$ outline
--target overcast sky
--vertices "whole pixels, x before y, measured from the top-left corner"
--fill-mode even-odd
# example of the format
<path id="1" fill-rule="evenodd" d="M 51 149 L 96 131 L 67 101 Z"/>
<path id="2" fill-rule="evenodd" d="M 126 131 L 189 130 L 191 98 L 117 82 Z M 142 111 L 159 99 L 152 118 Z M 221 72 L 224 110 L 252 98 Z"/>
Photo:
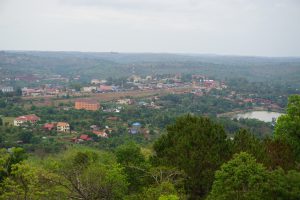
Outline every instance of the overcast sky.
<path id="1" fill-rule="evenodd" d="M 141 52 L 197 53 L 203 53 L 268 56 L 300 56 L 300 0 L 0 0 L 0 50 L 47 50 L 70 51 L 92 51 Z"/>

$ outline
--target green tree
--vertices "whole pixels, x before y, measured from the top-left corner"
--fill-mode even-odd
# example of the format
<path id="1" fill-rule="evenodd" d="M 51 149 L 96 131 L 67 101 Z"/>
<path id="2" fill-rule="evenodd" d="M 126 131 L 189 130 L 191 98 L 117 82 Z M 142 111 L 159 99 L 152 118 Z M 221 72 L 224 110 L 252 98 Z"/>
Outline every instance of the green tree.
<path id="1" fill-rule="evenodd" d="M 159 200 L 179 200 L 179 197 L 176 195 L 163 195 L 159 197 Z"/>
<path id="2" fill-rule="evenodd" d="M 178 196 L 176 189 L 172 183 L 168 182 L 163 182 L 159 184 L 150 185 L 149 187 L 145 187 L 141 193 L 132 195 L 126 197 L 125 199 L 128 200 L 142 200 L 140 199 L 147 200 L 158 200 L 161 198 L 159 197 L 166 198 L 166 196 Z"/>
<path id="3" fill-rule="evenodd" d="M 214 173 L 224 161 L 228 160 L 230 155 L 229 144 L 225 131 L 220 125 L 214 123 L 207 118 L 187 115 L 177 119 L 176 123 L 167 127 L 167 135 L 162 135 L 154 145 L 154 149 L 157 155 L 153 159 L 154 163 L 162 165 L 174 166 L 184 171 L 187 175 L 186 184 L 187 193 L 191 194 L 191 198 L 196 199 L 200 197 L 204 197 L 210 190 L 214 177 Z"/>
<path id="4" fill-rule="evenodd" d="M 111 200 L 120 199 L 124 196 L 127 191 L 128 184 L 122 168 L 113 160 L 113 155 L 101 152 L 90 150 L 73 150 L 66 151 L 58 160 L 54 161 L 53 160 L 48 162 L 49 166 L 48 168 L 61 177 L 50 181 L 56 182 L 67 189 L 69 198 L 74 199 L 92 200 L 103 199 Z"/>
<path id="5" fill-rule="evenodd" d="M 33 137 L 33 133 L 29 131 L 22 131 L 19 135 L 20 140 L 25 143 L 30 143 Z"/>
<path id="6" fill-rule="evenodd" d="M 296 162 L 295 155 L 291 146 L 291 145 L 284 140 L 282 139 L 274 139 L 266 138 L 264 141 L 265 150 L 268 159 L 263 163 L 269 168 L 274 170 L 278 168 L 279 167 L 283 168 L 285 170 L 290 170 L 295 168 L 296 164 Z"/>
<path id="7" fill-rule="evenodd" d="M 253 155 L 259 162 L 263 163 L 267 162 L 267 157 L 264 144 L 257 138 L 252 134 L 246 130 L 245 129 L 241 129 L 235 134 L 234 139 L 232 143 L 232 146 L 233 154 L 242 152 L 246 152 Z"/>
<path id="8" fill-rule="evenodd" d="M 12 166 L 12 170 L 10 176 L 5 178 L 1 184 L 0 191 L 0 199 L 6 200 L 25 199 L 25 200 L 30 199 L 34 200 L 47 199 L 55 199 L 59 198 L 62 199 L 66 199 L 66 193 L 63 187 L 53 183 L 46 181 L 51 177 L 56 175 L 46 172 L 42 168 L 33 166 L 28 163 L 24 162 L 20 162 Z"/>
<path id="9" fill-rule="evenodd" d="M 135 143 L 133 142 L 129 142 L 129 143 L 122 145 L 121 146 L 117 148 L 115 153 L 117 158 L 117 160 L 124 168 L 124 170 L 127 176 L 127 179 L 130 185 L 129 186 L 130 191 L 136 191 L 143 186 L 144 182 L 145 173 L 147 170 L 146 162 L 144 156 L 142 155 L 140 147 Z"/>
<path id="10" fill-rule="evenodd" d="M 15 96 L 22 96 L 22 90 L 19 86 L 16 90 L 15 94 L 17 95 Z"/>
<path id="11" fill-rule="evenodd" d="M 260 199 L 264 199 L 267 197 L 265 189 L 267 188 L 268 176 L 268 172 L 262 164 L 257 163 L 254 157 L 249 154 L 245 152 L 243 152 L 234 155 L 233 159 L 222 165 L 220 170 L 216 171 L 215 178 L 212 188 L 212 190 L 207 199 L 210 200 L 221 200 L 234 199 L 239 200 Z"/>
<path id="12" fill-rule="evenodd" d="M 277 123 L 275 129 L 275 138 L 278 139 L 286 140 L 292 147 L 297 157 L 297 160 L 300 160 L 300 95 L 293 95 L 289 97 L 289 99 L 287 109 L 287 114 L 283 115 L 278 118 Z"/>
<path id="13" fill-rule="evenodd" d="M 4 149 L 0 149 L 0 182 L 6 177 L 7 177 L 11 174 L 12 168 L 13 165 L 18 163 L 22 161 L 27 158 L 27 156 L 23 148 L 14 147 L 9 150 Z"/>
<path id="14" fill-rule="evenodd" d="M 281 199 L 298 200 L 300 197 L 300 172 L 293 170 L 291 170 L 286 172 L 282 169 L 280 168 L 271 172 L 270 175 L 268 190 L 268 194 L 267 196 L 271 199 Z"/>

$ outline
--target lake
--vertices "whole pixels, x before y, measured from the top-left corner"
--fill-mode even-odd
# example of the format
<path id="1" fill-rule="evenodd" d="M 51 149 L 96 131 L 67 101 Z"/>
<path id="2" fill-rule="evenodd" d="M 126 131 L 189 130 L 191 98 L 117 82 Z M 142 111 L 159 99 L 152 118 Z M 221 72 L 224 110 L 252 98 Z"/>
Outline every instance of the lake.
<path id="1" fill-rule="evenodd" d="M 273 117 L 274 118 L 278 119 L 277 118 L 283 114 L 283 113 L 274 112 L 266 111 L 253 111 L 244 113 L 237 114 L 232 118 L 238 118 L 236 119 L 243 118 L 256 119 L 261 121 L 268 122 L 272 122 Z"/>

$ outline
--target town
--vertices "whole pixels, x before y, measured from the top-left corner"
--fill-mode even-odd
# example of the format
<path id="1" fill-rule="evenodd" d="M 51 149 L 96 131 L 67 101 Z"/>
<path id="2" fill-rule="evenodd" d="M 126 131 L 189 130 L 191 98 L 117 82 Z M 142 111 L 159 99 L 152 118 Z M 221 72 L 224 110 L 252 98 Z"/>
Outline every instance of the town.
<path id="1" fill-rule="evenodd" d="M 267 109 L 277 111 L 282 109 L 276 101 L 260 97 L 259 94 L 252 94 L 248 92 L 239 92 L 230 87 L 230 83 L 223 80 L 214 80 L 204 75 L 194 74 L 189 75 L 183 74 L 165 74 L 167 75 L 145 76 L 132 75 L 126 78 L 115 80 L 96 79 L 94 78 L 87 82 L 80 81 L 80 76 L 76 76 L 75 80 L 70 83 L 68 78 L 63 77 L 60 75 L 45 78 L 37 75 L 30 75 L 14 77 L 6 77 L 2 79 L 2 85 L 0 88 L 3 95 L 15 94 L 21 96 L 18 104 L 23 105 L 24 115 L 14 117 L 9 115 L 3 116 L 4 122 L 7 126 L 11 125 L 27 129 L 32 130 L 32 127 L 44 133 L 42 137 L 43 140 L 53 139 L 71 143 L 89 143 L 107 139 L 117 134 L 126 133 L 130 135 L 139 135 L 147 140 L 154 138 L 162 132 L 162 128 L 166 122 L 159 123 L 143 118 L 133 117 L 128 117 L 128 113 L 137 112 L 141 110 L 152 113 L 163 112 L 167 113 L 172 109 L 173 101 L 176 96 L 186 97 L 192 104 L 197 98 L 201 101 L 210 98 L 231 104 L 232 108 L 227 108 L 214 106 L 213 110 L 206 112 L 199 110 L 183 108 L 182 112 L 210 114 L 216 112 L 216 116 L 221 117 L 232 116 L 232 111 L 254 110 Z M 78 122 L 79 119 L 74 120 L 74 113 L 77 109 L 80 113 L 77 115 L 82 115 L 82 111 L 88 111 L 87 118 L 90 118 L 89 123 Z M 46 106 L 54 112 L 52 117 L 48 114 L 43 113 L 40 117 L 41 109 Z M 63 121 L 59 121 L 57 115 L 62 111 L 66 115 Z M 93 113 L 97 113 L 101 120 L 92 119 Z M 15 85 L 20 85 L 19 82 L 27 86 L 24 87 L 14 87 L 8 83 Z M 21 144 L 25 142 L 19 138 L 15 143 Z M 177 111 L 172 111 L 174 116 Z"/>

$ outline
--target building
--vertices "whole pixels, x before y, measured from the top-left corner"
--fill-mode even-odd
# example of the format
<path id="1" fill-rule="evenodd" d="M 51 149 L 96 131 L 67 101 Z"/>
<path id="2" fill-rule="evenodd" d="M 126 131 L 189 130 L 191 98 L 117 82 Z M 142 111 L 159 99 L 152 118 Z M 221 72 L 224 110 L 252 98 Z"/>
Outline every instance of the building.
<path id="1" fill-rule="evenodd" d="M 112 116 L 105 118 L 110 121 L 118 121 L 119 119 L 120 118 L 115 116 Z"/>
<path id="2" fill-rule="evenodd" d="M 26 115 L 17 117 L 14 121 L 14 126 L 20 126 L 25 123 L 33 123 L 31 124 L 35 123 L 41 119 L 34 114 L 30 114 L 32 115 Z"/>
<path id="3" fill-rule="evenodd" d="M 108 134 L 104 131 L 93 131 L 93 133 L 99 137 L 106 138 L 108 138 Z"/>
<path id="4" fill-rule="evenodd" d="M 64 122 L 58 122 L 57 125 L 57 131 L 62 132 L 70 132 L 70 125 L 68 123 Z"/>
<path id="5" fill-rule="evenodd" d="M 141 77 L 136 75 L 133 75 L 129 77 L 128 80 L 128 81 L 136 83 L 140 82 L 142 79 Z"/>
<path id="6" fill-rule="evenodd" d="M 23 89 L 22 87 L 22 96 L 41 96 L 43 92 L 41 91 L 43 90 L 37 89 L 33 89 L 24 87 Z"/>
<path id="7" fill-rule="evenodd" d="M 100 104 L 95 100 L 76 100 L 75 103 L 75 109 L 79 109 L 77 110 L 81 109 L 95 111 L 99 109 L 100 108 Z"/>
<path id="8" fill-rule="evenodd" d="M 85 134 L 83 134 L 78 138 L 84 141 L 90 141 L 93 139 L 91 138 L 87 135 Z"/>
<path id="9" fill-rule="evenodd" d="M 14 88 L 10 86 L 6 86 L 8 87 L 0 87 L 0 90 L 4 93 L 14 92 Z"/>
<path id="10" fill-rule="evenodd" d="M 110 92 L 116 90 L 116 87 L 115 86 L 101 85 L 97 88 L 98 93 L 99 92 Z"/>
<path id="11" fill-rule="evenodd" d="M 91 85 L 92 84 L 96 85 L 101 83 L 101 81 L 97 79 L 92 79 L 91 81 Z"/>
<path id="12" fill-rule="evenodd" d="M 57 124 L 55 123 L 46 123 L 45 125 L 44 123 L 43 129 L 49 131 L 51 131 L 55 129 Z"/>
<path id="13" fill-rule="evenodd" d="M 96 131 L 98 131 L 100 128 L 96 125 L 92 125 L 90 126 L 91 130 Z"/>
<path id="14" fill-rule="evenodd" d="M 86 87 L 83 87 L 82 90 L 84 92 L 94 92 L 98 89 L 97 88 L 96 86 L 90 86 Z"/>
<path id="15" fill-rule="evenodd" d="M 126 105 L 130 105 L 134 103 L 135 102 L 131 99 L 121 99 L 117 100 L 118 105 L 119 104 Z"/>
<path id="16" fill-rule="evenodd" d="M 134 123 L 133 123 L 130 129 L 129 128 L 129 132 L 132 134 L 135 134 L 140 133 L 141 129 L 141 123 L 137 122 L 136 122 Z"/>
<path id="17" fill-rule="evenodd" d="M 73 139 L 71 140 L 75 143 L 80 143 L 86 141 L 92 141 L 93 139 L 89 136 L 85 134 L 83 134 L 78 137 L 71 138 Z"/>

